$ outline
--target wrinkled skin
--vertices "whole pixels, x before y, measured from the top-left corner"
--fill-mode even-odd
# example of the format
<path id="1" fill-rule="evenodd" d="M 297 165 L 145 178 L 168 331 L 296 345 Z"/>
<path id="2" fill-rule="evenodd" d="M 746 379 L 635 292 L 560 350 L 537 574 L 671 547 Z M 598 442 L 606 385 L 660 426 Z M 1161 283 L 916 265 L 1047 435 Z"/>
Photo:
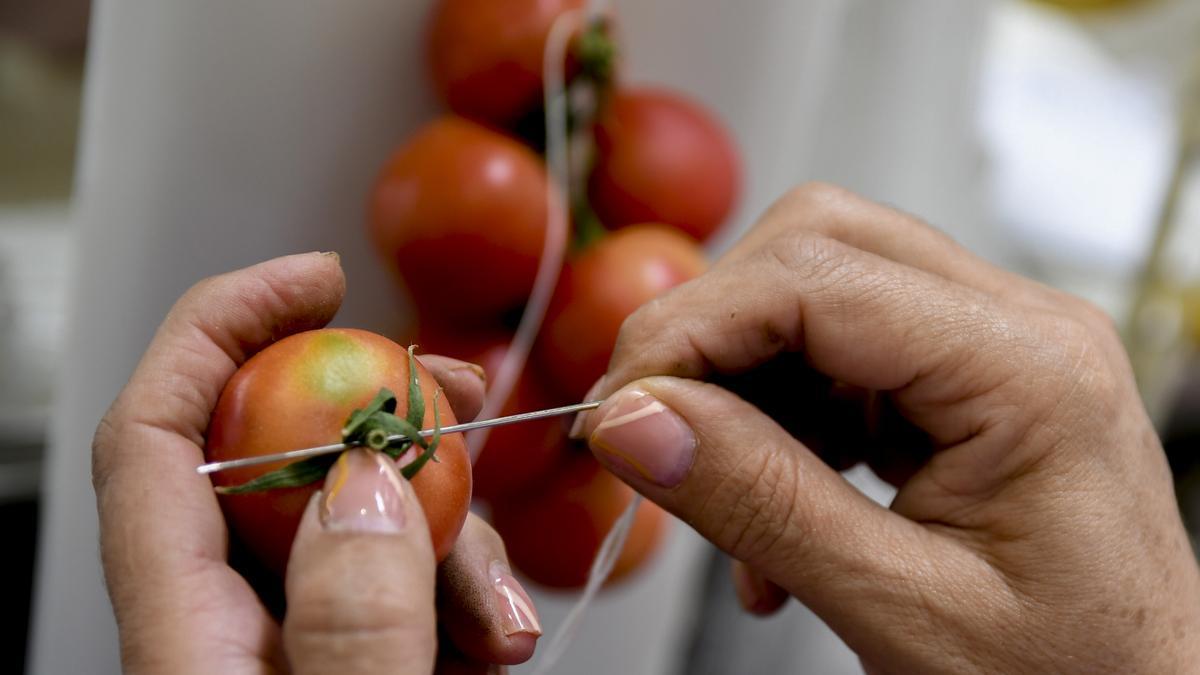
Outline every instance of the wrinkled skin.
<path id="1" fill-rule="evenodd" d="M 788 194 L 708 273 L 640 309 L 624 323 L 607 374 L 589 395 L 607 402 L 581 420 L 576 434 L 591 438 L 596 457 L 650 498 L 681 517 L 769 584 L 736 573 L 746 606 L 770 611 L 781 588 L 816 612 L 858 654 L 870 673 L 955 672 L 1154 673 L 1195 672 L 1200 655 L 1200 574 L 1174 498 L 1171 475 L 1158 439 L 1139 398 L 1128 360 L 1110 320 L 1089 303 L 990 266 L 921 222 L 827 185 L 809 185 Z M 610 451 L 612 432 L 596 429 L 631 396 L 663 404 L 657 420 L 680 420 L 696 444 L 688 464 L 669 480 L 628 470 Z M 822 457 L 844 466 L 863 460 L 900 489 L 889 509 L 876 504 L 847 483 Z"/>

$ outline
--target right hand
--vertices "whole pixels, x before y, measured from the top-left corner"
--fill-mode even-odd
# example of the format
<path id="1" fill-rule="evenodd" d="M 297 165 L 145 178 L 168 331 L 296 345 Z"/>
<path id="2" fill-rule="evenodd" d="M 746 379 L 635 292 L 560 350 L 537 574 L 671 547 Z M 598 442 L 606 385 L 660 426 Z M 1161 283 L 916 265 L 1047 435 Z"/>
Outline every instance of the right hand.
<path id="1" fill-rule="evenodd" d="M 577 424 L 602 463 L 742 562 L 743 594 L 756 592 L 745 580 L 749 569 L 798 598 L 834 629 L 873 672 L 1177 672 L 1200 665 L 1200 574 L 1175 502 L 1171 475 L 1111 321 L 1085 302 L 990 266 L 910 217 L 823 185 L 800 188 L 781 201 L 710 272 L 640 309 L 624 324 L 607 374 L 588 397 L 607 401 Z M 851 486 L 824 459 L 842 468 L 862 460 L 900 489 L 890 509 L 879 506 Z"/>

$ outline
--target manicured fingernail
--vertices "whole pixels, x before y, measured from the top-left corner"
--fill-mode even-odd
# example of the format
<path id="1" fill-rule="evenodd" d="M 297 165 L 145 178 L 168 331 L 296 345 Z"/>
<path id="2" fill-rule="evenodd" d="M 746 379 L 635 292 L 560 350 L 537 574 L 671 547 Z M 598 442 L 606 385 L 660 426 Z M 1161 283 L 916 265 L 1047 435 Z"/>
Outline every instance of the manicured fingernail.
<path id="1" fill-rule="evenodd" d="M 498 607 L 504 632 L 507 637 L 522 633 L 539 636 L 543 633 L 533 602 L 521 585 L 513 576 L 506 565 L 499 561 L 493 561 L 489 567 L 489 573 L 498 601 Z"/>
<path id="2" fill-rule="evenodd" d="M 590 445 L 604 464 L 612 471 L 630 478 L 640 478 L 663 487 L 673 487 L 679 484 L 692 464 L 697 443 L 694 433 L 680 416 L 647 392 L 635 389 L 619 393 L 619 399 L 612 402 L 589 439 Z"/>
<path id="3" fill-rule="evenodd" d="M 584 435 L 584 429 L 587 419 L 588 411 L 577 414 L 568 434 L 569 438 L 576 440 L 581 440 Z M 588 402 L 592 401 L 601 389 L 606 378 L 603 376 L 596 381 L 583 398 L 581 402 Z"/>
<path id="4" fill-rule="evenodd" d="M 326 477 L 320 514 L 322 523 L 327 530 L 390 533 L 400 533 L 406 523 L 407 496 L 401 483 L 402 479 L 392 460 L 383 454 L 368 449 L 354 449 L 342 453 Z"/>

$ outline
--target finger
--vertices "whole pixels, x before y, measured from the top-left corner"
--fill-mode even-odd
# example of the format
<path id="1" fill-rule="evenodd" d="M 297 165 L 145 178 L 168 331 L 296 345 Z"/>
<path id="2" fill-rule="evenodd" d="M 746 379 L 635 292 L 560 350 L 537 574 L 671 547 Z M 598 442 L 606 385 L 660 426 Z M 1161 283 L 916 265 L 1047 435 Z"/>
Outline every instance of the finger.
<path id="1" fill-rule="evenodd" d="M 707 380 L 739 396 L 767 415 L 835 469 L 844 470 L 866 460 L 880 477 L 896 485 L 903 482 L 932 455 L 928 434 L 916 428 L 896 411 L 890 395 L 847 385 L 816 372 L 807 364 L 803 353 L 784 353 L 772 360 L 770 366 L 732 375 L 715 374 Z"/>
<path id="2" fill-rule="evenodd" d="M 601 463 L 650 499 L 684 519 L 703 536 L 804 602 L 855 648 L 868 648 L 867 640 L 896 635 L 898 630 L 918 630 L 907 606 L 924 601 L 940 588 L 956 588 L 977 574 L 976 588 L 962 592 L 969 596 L 985 587 L 989 567 L 967 550 L 872 502 L 762 412 L 718 386 L 686 379 L 658 377 L 639 380 L 610 397 L 588 421 L 589 444 Z"/>
<path id="3" fill-rule="evenodd" d="M 744 610 L 757 616 L 770 616 L 782 608 L 790 596 L 785 590 L 743 562 L 735 559 L 731 561 L 731 578 L 738 598 Z"/>
<path id="4" fill-rule="evenodd" d="M 360 675 L 379 673 L 408 673 L 424 675 L 432 671 L 437 651 L 436 621 L 434 608 L 435 558 L 425 519 L 411 485 L 402 478 L 393 460 L 377 452 L 361 449 L 344 452 L 326 477 L 326 491 L 311 501 L 299 528 L 288 565 L 286 583 L 288 610 L 283 624 L 284 648 L 294 673 L 338 673 Z"/>
<path id="5" fill-rule="evenodd" d="M 449 400 L 456 419 L 461 422 L 468 422 L 476 418 L 482 406 L 486 388 L 486 376 L 481 366 L 461 360 L 443 356 L 426 354 L 417 357 L 437 381 Z"/>
<path id="6" fill-rule="evenodd" d="M 537 639 L 542 633 L 540 622 L 532 599 L 512 574 L 502 541 L 492 528 L 476 515 L 470 514 L 454 547 L 438 569 L 439 620 L 457 649 L 475 661 L 493 664 L 516 664 L 526 662 L 533 654 Z"/>
<path id="7" fill-rule="evenodd" d="M 988 294 L 1001 294 L 1034 307 L 1059 309 L 1069 296 L 1045 285 L 995 266 L 962 247 L 950 237 L 919 219 L 876 203 L 836 186 L 817 182 L 803 185 L 792 190 L 770 207 L 753 229 L 718 261 L 717 265 L 735 265 L 787 231 L 798 229 L 832 238 L 851 246 L 975 289 Z"/>
<path id="8" fill-rule="evenodd" d="M 248 607 L 256 607 L 251 590 L 226 566 L 226 528 L 209 480 L 193 470 L 203 461 L 202 442 L 209 415 L 224 384 L 250 353 L 285 334 L 326 324 L 338 308 L 345 284 L 336 255 L 309 254 L 282 258 L 203 281 L 191 289 L 168 314 L 131 379 L 99 425 L 93 444 L 93 480 L 101 523 L 101 552 L 109 591 L 119 624 L 138 626 L 139 643 L 123 642 L 123 657 L 130 663 L 173 656 L 184 662 L 204 663 L 203 645 L 224 641 L 233 652 L 243 642 L 247 653 L 261 653 L 273 636 L 245 630 L 232 637 L 228 623 L 210 620 L 198 604 L 212 611 L 227 599 L 222 593 L 249 596 Z M 205 641 L 203 635 L 219 635 L 221 640 Z M 123 640 L 134 632 L 122 631 Z"/>
<path id="9" fill-rule="evenodd" d="M 1051 345 L 1016 308 L 994 309 L 997 302 L 971 289 L 864 252 L 820 235 L 803 234 L 761 252 L 744 266 L 721 268 L 679 287 L 635 312 L 623 325 L 606 375 L 596 395 L 602 398 L 632 380 L 657 374 L 701 379 L 714 372 L 733 373 L 748 371 L 785 352 L 802 352 L 810 366 L 834 380 L 866 390 L 890 391 L 905 416 L 943 445 L 964 441 L 981 430 L 1009 434 L 1022 433 L 1033 411 L 1021 410 L 1011 395 L 1027 396 L 1025 373 L 1015 372 L 1012 358 L 978 359 L 980 353 L 1019 354 L 1045 361 L 1036 351 Z"/>

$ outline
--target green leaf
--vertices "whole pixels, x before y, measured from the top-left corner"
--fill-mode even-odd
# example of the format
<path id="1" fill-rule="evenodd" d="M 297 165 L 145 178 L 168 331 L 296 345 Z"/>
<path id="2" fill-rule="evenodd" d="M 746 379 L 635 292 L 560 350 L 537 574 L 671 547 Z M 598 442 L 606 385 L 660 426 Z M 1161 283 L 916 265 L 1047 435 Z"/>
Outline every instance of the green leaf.
<path id="1" fill-rule="evenodd" d="M 411 480 L 422 467 L 431 459 L 437 461 L 435 454 L 441 438 L 441 427 L 437 393 L 435 392 L 433 403 L 433 410 L 434 422 L 433 433 L 423 453 L 412 462 L 401 469 L 402 475 L 407 479 Z"/>
<path id="2" fill-rule="evenodd" d="M 331 454 L 311 458 L 294 462 L 280 469 L 269 472 L 237 486 L 220 486 L 215 488 L 219 494 L 235 495 L 281 488 L 301 487 L 323 479 L 339 455 Z"/>
<path id="3" fill-rule="evenodd" d="M 408 398 L 408 409 L 406 418 L 409 424 L 418 429 L 423 425 L 425 410 L 425 404 L 420 386 L 418 369 L 414 353 L 415 346 L 409 346 L 408 351 L 409 368 L 410 372 Z"/>
<path id="4" fill-rule="evenodd" d="M 392 391 L 385 387 L 379 390 L 375 397 L 365 408 L 355 410 L 347 420 L 342 430 L 342 437 L 344 442 L 349 443 L 356 441 L 364 431 L 364 424 L 374 415 L 381 412 L 390 414 L 394 412 L 397 406 L 397 398 Z"/>

